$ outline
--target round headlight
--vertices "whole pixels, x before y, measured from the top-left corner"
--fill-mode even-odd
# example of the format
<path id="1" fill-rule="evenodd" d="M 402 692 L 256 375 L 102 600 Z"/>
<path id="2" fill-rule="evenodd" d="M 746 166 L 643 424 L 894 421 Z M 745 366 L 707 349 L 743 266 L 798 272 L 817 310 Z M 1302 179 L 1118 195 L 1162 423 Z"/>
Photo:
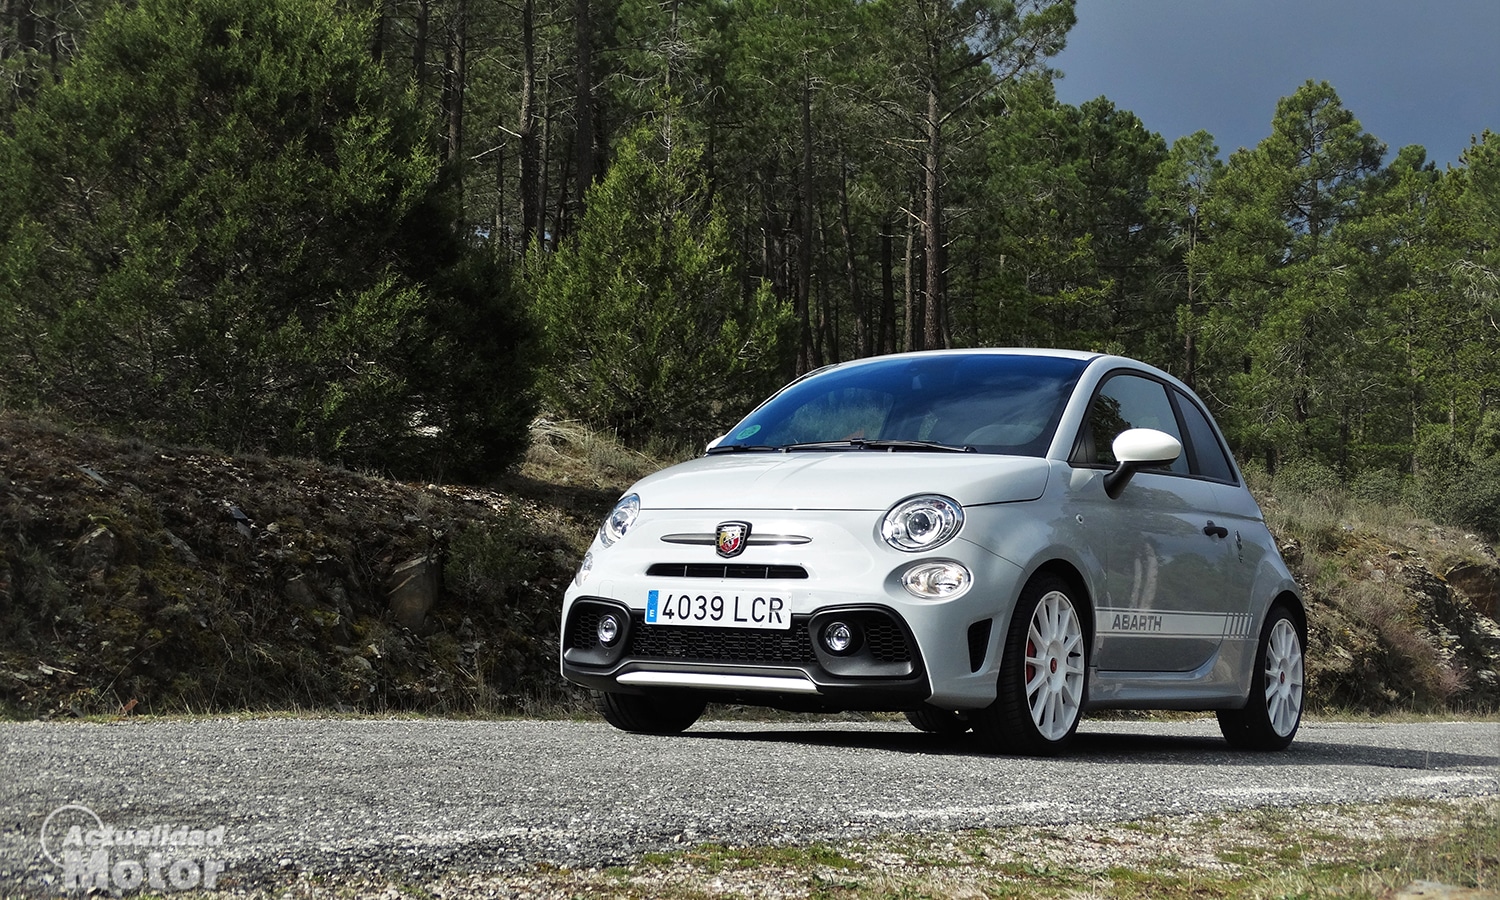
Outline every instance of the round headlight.
<path id="1" fill-rule="evenodd" d="M 640 507 L 640 497 L 632 493 L 621 498 L 606 518 L 599 531 L 599 537 L 603 544 L 609 546 L 622 538 L 638 518 Z"/>
<path id="2" fill-rule="evenodd" d="M 963 523 L 963 510 L 955 500 L 937 495 L 927 495 L 908 499 L 897 504 L 886 514 L 881 526 L 882 537 L 891 546 L 901 551 L 914 552 L 930 550 L 945 543 L 958 533 Z"/>
<path id="3" fill-rule="evenodd" d="M 970 588 L 973 580 L 970 571 L 960 563 L 949 561 L 931 561 L 911 566 L 902 576 L 902 584 L 909 593 L 921 599 L 950 599 L 960 596 Z"/>

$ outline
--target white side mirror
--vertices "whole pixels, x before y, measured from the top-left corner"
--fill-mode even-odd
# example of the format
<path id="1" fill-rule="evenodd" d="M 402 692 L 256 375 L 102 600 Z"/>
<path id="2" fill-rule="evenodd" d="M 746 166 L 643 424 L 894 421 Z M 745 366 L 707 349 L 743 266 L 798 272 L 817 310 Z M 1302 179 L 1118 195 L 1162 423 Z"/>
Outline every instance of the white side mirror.
<path id="1" fill-rule="evenodd" d="M 1181 455 L 1183 448 L 1179 441 L 1167 433 L 1147 428 L 1134 428 L 1120 433 L 1113 442 L 1112 451 L 1118 463 L 1129 463 L 1142 467 L 1156 465 L 1165 465 L 1175 461 Z"/>
<path id="2" fill-rule="evenodd" d="M 1118 466 L 1104 478 L 1103 483 L 1107 496 L 1113 499 L 1119 497 L 1137 470 L 1145 468 L 1170 464 L 1180 457 L 1183 449 L 1181 443 L 1170 435 L 1154 429 L 1137 428 L 1123 431 L 1113 440 L 1112 449 Z"/>

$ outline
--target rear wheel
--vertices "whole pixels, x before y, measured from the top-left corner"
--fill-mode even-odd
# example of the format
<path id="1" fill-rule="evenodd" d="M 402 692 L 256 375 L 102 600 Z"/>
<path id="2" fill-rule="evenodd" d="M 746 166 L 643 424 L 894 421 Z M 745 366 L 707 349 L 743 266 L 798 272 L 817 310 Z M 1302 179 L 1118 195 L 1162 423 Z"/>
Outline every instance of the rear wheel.
<path id="1" fill-rule="evenodd" d="M 1226 740 L 1236 748 L 1251 750 L 1281 750 L 1290 745 L 1300 725 L 1304 691 L 1304 645 L 1301 633 L 1287 608 L 1279 604 L 1272 609 L 1262 630 L 1247 704 L 1243 709 L 1218 711 L 1217 716 L 1221 731 Z"/>
<path id="2" fill-rule="evenodd" d="M 706 707 L 706 701 L 683 695 L 644 695 L 604 692 L 599 695 L 596 705 L 599 712 L 611 725 L 623 731 L 650 734 L 675 734 L 685 730 L 697 721 Z"/>
<path id="3" fill-rule="evenodd" d="M 1045 574 L 1033 578 L 1024 588 L 1017 603 L 1004 646 L 996 702 L 970 716 L 983 747 L 991 751 L 1043 755 L 1060 754 L 1073 739 L 1085 702 L 1088 653 L 1084 624 L 1070 584 L 1055 575 Z"/>
<path id="4" fill-rule="evenodd" d="M 945 735 L 956 735 L 966 733 L 969 729 L 970 725 L 967 719 L 961 717 L 955 712 L 930 706 L 924 706 L 917 709 L 906 711 L 905 715 L 910 724 L 924 732 Z"/>

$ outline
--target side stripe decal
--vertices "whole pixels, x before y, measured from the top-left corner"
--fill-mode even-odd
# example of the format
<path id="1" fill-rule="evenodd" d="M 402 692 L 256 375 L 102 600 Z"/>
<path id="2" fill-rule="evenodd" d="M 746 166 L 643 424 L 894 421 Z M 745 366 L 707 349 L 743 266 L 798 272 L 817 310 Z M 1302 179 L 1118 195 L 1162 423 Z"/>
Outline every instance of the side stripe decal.
<path id="1" fill-rule="evenodd" d="M 1173 637 L 1219 637 L 1229 640 L 1247 639 L 1252 636 L 1253 616 L 1247 613 L 1224 614 L 1123 608 L 1099 608 L 1097 612 L 1097 630 L 1100 635 L 1131 635 Z"/>

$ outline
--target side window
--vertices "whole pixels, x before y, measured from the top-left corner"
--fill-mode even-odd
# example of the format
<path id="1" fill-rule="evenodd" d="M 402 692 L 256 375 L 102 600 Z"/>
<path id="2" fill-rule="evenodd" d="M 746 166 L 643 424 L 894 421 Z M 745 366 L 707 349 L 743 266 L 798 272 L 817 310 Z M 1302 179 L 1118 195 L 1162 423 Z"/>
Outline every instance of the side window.
<path id="1" fill-rule="evenodd" d="M 1235 482 L 1234 470 L 1206 415 L 1193 400 L 1178 391 L 1176 399 L 1187 431 L 1190 438 L 1193 455 L 1193 474 L 1216 480 L 1227 482 Z"/>
<path id="2" fill-rule="evenodd" d="M 1121 432 L 1133 428 L 1151 428 L 1167 433 L 1185 444 L 1165 386 L 1154 380 L 1130 374 L 1120 374 L 1108 379 L 1095 396 L 1081 441 L 1080 451 L 1074 457 L 1080 462 L 1113 466 L 1117 463 L 1112 450 L 1112 442 Z M 1166 468 L 1171 471 L 1186 474 L 1189 468 L 1186 453 Z"/>

